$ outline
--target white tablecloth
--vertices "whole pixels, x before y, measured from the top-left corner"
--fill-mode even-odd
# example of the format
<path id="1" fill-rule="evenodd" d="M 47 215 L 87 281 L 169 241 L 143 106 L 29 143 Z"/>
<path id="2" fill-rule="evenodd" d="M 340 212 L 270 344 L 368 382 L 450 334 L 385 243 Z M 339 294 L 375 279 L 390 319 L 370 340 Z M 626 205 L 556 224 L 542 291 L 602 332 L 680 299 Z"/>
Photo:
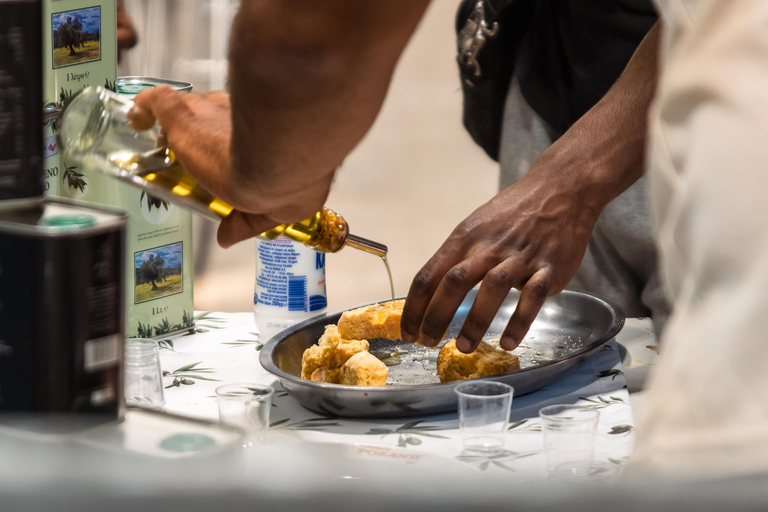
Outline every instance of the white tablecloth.
<path id="1" fill-rule="evenodd" d="M 524 474 L 536 479 L 546 471 L 537 412 L 543 406 L 561 403 L 576 403 L 599 409 L 600 417 L 596 458 L 621 466 L 631 453 L 634 434 L 634 423 L 624 371 L 640 376 L 659 352 L 650 322 L 646 319 L 628 319 L 622 332 L 584 365 L 557 382 L 536 392 L 514 399 L 504 452 L 488 456 L 463 452 L 458 433 L 457 413 L 404 419 L 366 420 L 324 417 L 305 409 L 293 399 L 259 363 L 258 357 L 262 344 L 250 313 L 197 313 L 197 333 L 160 341 L 167 412 L 200 419 L 219 420 L 214 389 L 225 382 L 257 382 L 274 385 L 276 389 L 271 418 L 270 442 L 313 441 L 331 443 L 348 443 L 397 448 L 416 454 L 423 453 L 451 458 L 486 472 L 516 472 L 518 481 Z"/>

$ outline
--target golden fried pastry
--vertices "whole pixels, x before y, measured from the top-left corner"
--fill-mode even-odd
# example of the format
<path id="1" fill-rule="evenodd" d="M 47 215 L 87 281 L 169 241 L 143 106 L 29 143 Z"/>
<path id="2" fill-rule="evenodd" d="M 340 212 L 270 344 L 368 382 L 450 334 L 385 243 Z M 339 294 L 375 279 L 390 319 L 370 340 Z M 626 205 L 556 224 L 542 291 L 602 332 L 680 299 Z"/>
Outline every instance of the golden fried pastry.
<path id="1" fill-rule="evenodd" d="M 358 386 L 385 386 L 389 371 L 385 364 L 367 351 L 360 352 L 348 359 L 341 369 L 341 373 L 340 384 Z"/>
<path id="2" fill-rule="evenodd" d="M 456 347 L 456 339 L 451 339 L 442 347 L 437 360 L 437 373 L 441 382 L 446 382 L 479 378 L 495 375 L 520 368 L 518 357 L 498 347 L 498 341 L 492 342 L 482 341 L 475 351 L 469 354 L 462 353 Z"/>
<path id="3" fill-rule="evenodd" d="M 302 365 L 301 378 L 323 382 L 338 382 L 340 375 L 340 369 L 348 359 L 357 353 L 368 350 L 369 346 L 367 340 L 341 339 L 336 325 L 328 325 L 317 344 L 306 349 L 302 356 Z M 316 373 L 320 369 L 324 369 L 324 372 Z"/>
<path id="4" fill-rule="evenodd" d="M 317 345 L 314 345 L 306 349 L 302 356 L 302 368 L 301 377 L 305 379 L 310 379 L 314 371 L 321 367 L 327 367 L 332 353 L 340 339 L 336 326 L 330 325 L 325 327 L 325 332 L 319 340 Z"/>
<path id="5" fill-rule="evenodd" d="M 365 340 L 377 338 L 400 339 L 400 322 L 405 300 L 396 300 L 370 306 L 366 306 L 344 312 L 338 322 L 338 329 L 342 338 L 347 339 Z"/>
<path id="6" fill-rule="evenodd" d="M 326 367 L 318 367 L 311 375 L 309 379 L 315 382 L 326 383 L 339 383 L 341 376 L 341 368 L 332 370 Z"/>
<path id="7" fill-rule="evenodd" d="M 334 350 L 331 354 L 328 367 L 331 369 L 341 368 L 349 359 L 360 352 L 364 352 L 369 350 L 369 344 L 367 340 L 349 339 L 340 339 Z"/>

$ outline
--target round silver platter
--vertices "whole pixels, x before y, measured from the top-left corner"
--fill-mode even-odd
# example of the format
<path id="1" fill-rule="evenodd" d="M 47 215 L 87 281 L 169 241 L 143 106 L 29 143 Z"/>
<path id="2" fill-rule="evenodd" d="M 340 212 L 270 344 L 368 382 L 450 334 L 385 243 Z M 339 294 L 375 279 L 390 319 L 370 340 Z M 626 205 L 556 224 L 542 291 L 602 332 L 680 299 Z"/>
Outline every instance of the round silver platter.
<path id="1" fill-rule="evenodd" d="M 437 349 L 430 349 L 398 340 L 370 339 L 370 351 L 388 365 L 390 372 L 386 387 L 358 387 L 314 382 L 300 378 L 302 353 L 310 346 L 316 344 L 328 324 L 337 324 L 340 313 L 319 316 L 296 325 L 278 334 L 266 343 L 260 354 L 260 363 L 278 378 L 284 388 L 305 407 L 318 413 L 345 417 L 372 418 L 397 417 L 433 414 L 455 410 L 458 403 L 453 389 L 458 382 L 440 383 L 436 373 Z M 516 397 L 546 386 L 582 364 L 620 331 L 625 319 L 622 310 L 610 300 L 590 293 L 575 291 L 566 291 L 547 299 L 523 342 L 513 353 L 519 356 L 522 369 L 484 379 L 506 383 L 514 387 Z M 517 304 L 520 292 L 512 290 L 503 303 L 484 338 L 490 340 L 499 338 Z M 451 322 L 445 340 L 453 338 L 458 334 L 477 292 L 476 288 L 468 294 Z"/>

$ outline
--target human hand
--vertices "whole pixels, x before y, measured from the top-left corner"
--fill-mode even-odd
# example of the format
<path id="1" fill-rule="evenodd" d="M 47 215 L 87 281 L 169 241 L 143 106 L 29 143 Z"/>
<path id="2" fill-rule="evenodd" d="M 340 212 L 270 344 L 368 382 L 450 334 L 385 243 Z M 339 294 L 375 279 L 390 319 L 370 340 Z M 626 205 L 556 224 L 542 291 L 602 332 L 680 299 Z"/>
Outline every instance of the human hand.
<path id="1" fill-rule="evenodd" d="M 418 341 L 427 346 L 437 345 L 466 294 L 480 281 L 481 286 L 457 338 L 457 347 L 466 354 L 476 349 L 511 287 L 521 290 L 520 300 L 500 339 L 501 348 L 512 350 L 520 344 L 546 298 L 563 290 L 578 269 L 599 213 L 582 202 L 567 180 L 552 180 L 551 168 L 541 174 L 532 169 L 523 179 L 500 193 L 459 224 L 437 252 L 415 276 L 407 297 L 401 323 L 403 340 L 410 342 Z"/>
<path id="2" fill-rule="evenodd" d="M 230 166 L 231 110 L 228 94 L 220 91 L 202 94 L 175 91 L 166 86 L 145 89 L 134 98 L 134 106 L 127 116 L 134 130 L 146 130 L 152 128 L 157 121 L 162 129 L 159 144 L 166 145 L 173 150 L 178 161 L 205 189 L 221 199 L 230 194 L 226 181 Z"/>
<path id="3" fill-rule="evenodd" d="M 143 90 L 134 100 L 135 106 L 129 114 L 129 120 L 134 129 L 145 130 L 159 123 L 162 129 L 160 143 L 171 148 L 182 167 L 193 176 L 204 189 L 235 208 L 220 224 L 217 236 L 220 246 L 226 247 L 260 234 L 282 223 L 295 222 L 312 216 L 321 208 L 329 189 L 334 174 L 323 175 L 319 181 L 301 189 L 292 190 L 290 195 L 279 196 L 273 193 L 269 202 L 254 196 L 258 191 L 232 176 L 230 150 L 232 135 L 230 95 L 221 91 L 199 94 L 175 91 L 164 86 Z"/>

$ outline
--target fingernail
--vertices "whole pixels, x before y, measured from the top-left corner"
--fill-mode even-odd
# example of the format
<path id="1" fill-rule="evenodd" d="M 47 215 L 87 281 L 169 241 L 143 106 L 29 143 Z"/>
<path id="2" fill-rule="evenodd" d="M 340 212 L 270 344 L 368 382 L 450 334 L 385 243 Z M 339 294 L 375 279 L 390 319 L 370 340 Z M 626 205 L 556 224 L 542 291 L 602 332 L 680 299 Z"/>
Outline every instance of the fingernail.
<path id="1" fill-rule="evenodd" d="M 512 350 L 518 346 L 519 342 L 513 338 L 509 336 L 502 336 L 499 343 L 501 348 L 507 350 Z"/>
<path id="2" fill-rule="evenodd" d="M 456 339 L 456 346 L 459 351 L 463 353 L 470 353 L 472 350 L 472 346 L 471 342 L 466 337 L 461 336 Z"/>
<path id="3" fill-rule="evenodd" d="M 401 334 L 403 341 L 407 343 L 412 343 L 415 341 L 415 337 L 413 334 L 406 332 L 402 331 Z"/>
<path id="4" fill-rule="evenodd" d="M 436 345 L 436 344 L 435 340 L 428 336 L 424 335 L 423 334 L 420 338 L 420 340 L 421 344 L 427 347 L 432 347 Z"/>

